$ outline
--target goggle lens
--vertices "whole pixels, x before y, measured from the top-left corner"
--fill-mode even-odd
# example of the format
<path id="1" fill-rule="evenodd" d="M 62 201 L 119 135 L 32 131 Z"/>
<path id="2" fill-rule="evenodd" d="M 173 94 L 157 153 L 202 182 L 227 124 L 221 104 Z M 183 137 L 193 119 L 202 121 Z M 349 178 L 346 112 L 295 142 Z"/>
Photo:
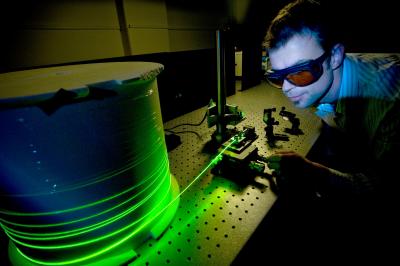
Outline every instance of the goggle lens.
<path id="1" fill-rule="evenodd" d="M 274 86 L 280 88 L 282 87 L 285 79 L 291 83 L 297 86 L 306 86 L 311 84 L 317 81 L 321 76 L 323 72 L 323 68 L 322 63 L 327 58 L 328 53 L 324 53 L 323 55 L 316 59 L 311 61 L 282 70 L 275 71 L 271 71 L 267 72 L 266 76 L 269 82 Z"/>
<path id="2" fill-rule="evenodd" d="M 320 75 L 316 75 L 314 74 L 321 73 L 321 71 L 317 72 L 314 73 L 310 71 L 305 70 L 303 71 L 299 71 L 299 72 L 287 75 L 286 78 L 288 80 L 293 84 L 297 85 L 298 86 L 306 86 L 313 83 L 314 82 L 319 79 Z"/>
<path id="3" fill-rule="evenodd" d="M 277 87 L 280 88 L 282 87 L 285 79 L 289 81 L 291 83 L 297 86 L 305 86 L 309 85 L 313 83 L 319 79 L 321 75 L 314 75 L 321 72 L 322 75 L 322 71 L 317 72 L 313 73 L 313 72 L 307 70 L 303 70 L 295 73 L 289 74 L 287 76 L 281 77 L 268 77 L 268 74 L 267 76 L 268 80 L 272 85 Z"/>

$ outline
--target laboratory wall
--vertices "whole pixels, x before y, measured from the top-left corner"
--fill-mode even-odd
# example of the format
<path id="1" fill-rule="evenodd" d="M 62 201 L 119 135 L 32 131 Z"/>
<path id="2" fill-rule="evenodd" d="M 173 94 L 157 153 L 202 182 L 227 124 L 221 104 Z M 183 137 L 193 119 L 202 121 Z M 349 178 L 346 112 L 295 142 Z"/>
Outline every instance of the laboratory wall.
<path id="1" fill-rule="evenodd" d="M 1 22 L 4 29 L 1 48 L 1 72 L 17 69 L 74 62 L 155 53 L 198 50 L 203 49 L 210 49 L 215 47 L 215 30 L 226 20 L 227 12 L 224 1 L 213 3 L 209 1 L 153 0 L 61 0 L 24 1 L 19 0 L 2 3 L 2 15 Z"/>

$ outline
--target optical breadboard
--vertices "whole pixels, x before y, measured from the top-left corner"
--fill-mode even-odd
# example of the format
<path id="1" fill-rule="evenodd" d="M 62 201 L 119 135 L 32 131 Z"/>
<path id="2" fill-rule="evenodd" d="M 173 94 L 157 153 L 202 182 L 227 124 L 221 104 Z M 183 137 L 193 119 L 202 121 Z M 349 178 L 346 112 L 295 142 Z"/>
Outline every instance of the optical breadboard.
<path id="1" fill-rule="evenodd" d="M 270 209 L 277 197 L 273 191 L 267 178 L 257 176 L 253 179 L 237 182 L 240 176 L 234 180 L 221 176 L 215 175 L 211 172 L 213 156 L 205 151 L 206 146 L 215 130 L 215 127 L 208 128 L 206 122 L 198 126 L 184 126 L 173 129 L 181 138 L 181 144 L 168 153 L 171 171 L 179 183 L 180 191 L 185 191 L 181 195 L 177 213 L 167 229 L 160 238 L 149 240 L 136 250 L 136 255 L 128 265 L 230 265 Z M 271 86 L 266 81 L 250 89 L 242 91 L 237 91 L 234 95 L 227 98 L 227 103 L 238 106 L 240 110 L 244 112 L 246 118 L 235 126 L 240 129 L 244 126 L 254 126 L 258 137 L 253 143 L 258 149 L 260 155 L 267 156 L 277 150 L 292 150 L 306 156 L 319 135 L 321 123 L 311 109 L 297 109 L 286 99 L 281 90 Z M 279 114 L 283 106 L 285 111 L 293 112 L 300 121 L 299 128 L 303 134 L 289 135 L 288 141 L 277 141 L 272 148 L 267 142 L 263 117 L 264 109 L 275 108 L 273 116 L 279 123 L 273 131 L 277 134 L 287 134 L 286 129 L 291 127 L 289 121 Z M 202 120 L 207 109 L 206 106 L 164 123 L 164 129 L 172 128 L 181 124 L 195 124 Z"/>

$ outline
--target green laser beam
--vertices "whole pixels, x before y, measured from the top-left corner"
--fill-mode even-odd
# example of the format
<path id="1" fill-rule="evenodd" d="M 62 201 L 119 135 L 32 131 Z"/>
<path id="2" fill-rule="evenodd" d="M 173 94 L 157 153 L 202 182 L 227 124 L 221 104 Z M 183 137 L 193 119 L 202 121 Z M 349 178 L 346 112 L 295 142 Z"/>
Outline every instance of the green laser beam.
<path id="1" fill-rule="evenodd" d="M 166 205 L 158 212 L 153 216 L 146 220 L 136 228 L 131 233 L 117 241 L 91 254 L 74 259 L 70 260 L 54 262 L 49 262 L 38 260 L 31 258 L 23 253 L 18 247 L 16 247 L 17 251 L 25 258 L 31 262 L 43 265 L 50 265 L 54 266 L 61 265 L 65 265 L 77 263 L 94 258 L 111 250 L 117 247 L 125 242 L 137 234 L 143 229 L 147 226 L 178 200 L 183 193 L 190 187 L 212 166 L 216 164 L 221 160 L 223 152 L 236 142 L 235 136 L 230 139 L 231 142 L 214 157 L 210 162 L 180 193 Z M 142 218 L 146 217 L 156 209 L 153 208 L 152 212 L 145 214 Z"/>
<path id="2" fill-rule="evenodd" d="M 119 214 L 98 223 L 90 225 L 86 227 L 76 229 L 68 231 L 52 233 L 48 233 L 40 234 L 48 237 L 36 237 L 22 236 L 8 231 L 9 234 L 19 238 L 31 240 L 51 240 L 62 239 L 76 236 L 91 232 L 95 230 L 99 229 L 125 217 L 140 207 L 153 197 L 165 183 L 159 182 L 158 186 L 153 189 L 148 195 L 139 202 L 134 205 L 128 209 Z M 74 245 L 66 245 L 64 246 L 60 245 L 56 247 L 42 246 L 32 245 L 26 244 L 13 238 L 16 242 L 24 246 L 39 249 L 55 249 L 68 248 L 70 247 L 84 245 L 91 242 L 88 241 L 75 243 Z M 56 236 L 60 234 L 62 236 Z"/>
<path id="3" fill-rule="evenodd" d="M 132 197 L 115 206 L 111 208 L 91 216 L 71 221 L 61 223 L 49 224 L 34 225 L 24 224 L 14 223 L 0 218 L 0 221 L 16 226 L 26 227 L 33 228 L 44 228 L 57 226 L 61 226 L 71 224 L 78 222 L 84 221 L 89 219 L 94 218 L 103 214 L 111 211 L 119 207 L 132 200 L 138 196 L 143 193 L 148 189 L 152 187 L 152 185 L 158 181 L 158 178 L 154 178 L 150 185 L 140 191 Z M 121 192 L 121 195 L 131 191 L 132 190 L 138 186 L 135 186 L 125 191 Z M 20 232 L 19 230 L 12 229 L 6 226 L 5 227 L 17 233 L 24 234 L 25 234 L 24 232 Z M 157 173 L 162 171 L 161 170 L 166 170 L 160 167 L 160 171 L 158 170 L 157 169 Z M 37 234 L 30 233 L 26 233 L 28 235 L 35 235 Z M 162 174 L 157 176 L 162 177 Z M 152 176 L 155 175 L 154 173 Z M 165 160 L 164 163 L 166 163 Z"/>

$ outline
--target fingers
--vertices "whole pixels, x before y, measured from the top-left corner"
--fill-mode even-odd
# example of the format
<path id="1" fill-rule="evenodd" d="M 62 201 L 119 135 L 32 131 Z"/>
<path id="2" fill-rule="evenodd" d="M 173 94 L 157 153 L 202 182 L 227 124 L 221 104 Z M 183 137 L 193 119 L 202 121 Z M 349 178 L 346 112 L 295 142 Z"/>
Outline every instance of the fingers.
<path id="1" fill-rule="evenodd" d="M 282 160 L 283 157 L 299 156 L 296 152 L 292 151 L 276 151 L 276 152 L 267 157 L 267 162 L 270 161 L 278 161 Z"/>
<path id="2" fill-rule="evenodd" d="M 268 157 L 267 157 L 266 161 L 269 169 L 273 170 L 278 175 L 282 173 L 282 171 L 289 172 L 293 171 L 295 170 L 290 168 L 298 168 L 297 164 L 301 161 L 301 156 L 296 153 L 292 151 L 278 151 Z"/>
<path id="3" fill-rule="evenodd" d="M 268 168 L 272 170 L 279 170 L 280 168 L 280 163 L 278 162 L 268 162 L 267 165 L 268 163 Z"/>
<path id="4" fill-rule="evenodd" d="M 281 174 L 281 162 L 282 158 L 281 155 L 277 154 L 273 154 L 275 155 L 268 156 L 266 161 L 267 163 L 268 168 L 271 170 L 271 174 L 275 177 L 280 176 Z"/>
<path id="5" fill-rule="evenodd" d="M 292 151 L 287 151 L 283 150 L 281 151 L 277 151 L 273 154 L 278 155 L 293 155 L 297 154 L 296 152 Z"/>
<path id="6" fill-rule="evenodd" d="M 276 154 L 272 155 L 266 158 L 268 159 L 266 160 L 268 164 L 269 163 L 280 162 L 281 160 L 281 155 Z"/>
<path id="7" fill-rule="evenodd" d="M 276 172 L 277 171 L 279 171 L 281 162 L 281 158 L 282 157 L 278 156 L 273 155 L 273 156 L 268 157 L 266 163 L 267 161 L 267 164 L 268 168 Z"/>
<path id="8" fill-rule="evenodd" d="M 266 161 L 269 167 L 270 165 L 273 166 L 280 165 L 284 158 L 294 156 L 296 155 L 296 153 L 292 151 L 278 151 L 266 158 Z"/>

